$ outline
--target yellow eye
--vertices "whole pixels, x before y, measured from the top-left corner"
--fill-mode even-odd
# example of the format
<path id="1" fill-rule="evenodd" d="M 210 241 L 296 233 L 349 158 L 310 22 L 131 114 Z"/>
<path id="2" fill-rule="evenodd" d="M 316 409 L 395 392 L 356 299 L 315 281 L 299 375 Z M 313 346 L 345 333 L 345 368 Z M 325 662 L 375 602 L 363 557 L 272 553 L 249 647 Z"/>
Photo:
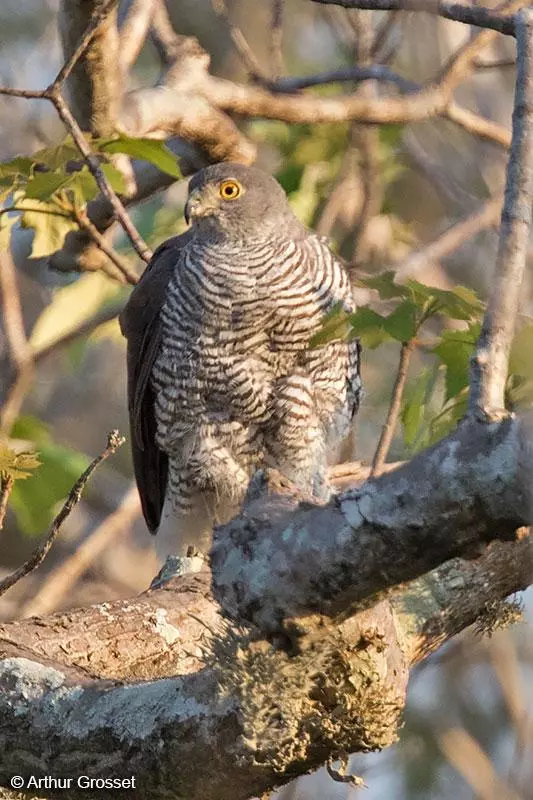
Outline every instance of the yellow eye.
<path id="1" fill-rule="evenodd" d="M 230 179 L 224 181 L 220 183 L 219 190 L 220 195 L 223 199 L 228 200 L 232 200 L 236 199 L 240 196 L 242 189 L 240 184 L 235 180 Z"/>

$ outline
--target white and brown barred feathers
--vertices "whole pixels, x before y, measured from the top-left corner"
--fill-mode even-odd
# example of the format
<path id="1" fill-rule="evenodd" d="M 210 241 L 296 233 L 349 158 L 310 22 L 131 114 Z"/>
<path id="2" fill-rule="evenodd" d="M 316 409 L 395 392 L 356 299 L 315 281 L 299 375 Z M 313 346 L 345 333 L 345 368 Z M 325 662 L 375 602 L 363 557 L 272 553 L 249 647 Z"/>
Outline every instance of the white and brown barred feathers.
<path id="1" fill-rule="evenodd" d="M 223 520 L 236 511 L 254 471 L 264 463 L 278 468 L 303 490 L 322 498 L 327 495 L 326 460 L 347 433 L 358 406 L 361 387 L 358 341 L 335 341 L 310 349 L 309 338 L 322 328 L 324 317 L 339 300 L 347 311 L 354 309 L 347 273 L 322 239 L 300 226 L 274 180 L 254 169 L 227 164 L 208 168 L 193 181 L 201 188 L 234 176 L 246 188 L 254 180 L 254 189 L 242 198 L 241 208 L 231 202 L 231 214 L 240 213 L 233 234 L 230 217 L 202 222 L 160 247 L 133 293 L 120 321 L 128 343 L 129 406 L 135 471 L 147 527 L 162 534 L 159 555 L 186 554 L 189 548 L 208 550 L 213 522 Z M 269 192 L 275 184 L 276 215 L 262 206 L 246 225 L 246 203 L 254 204 L 254 194 Z M 221 200 L 222 215 L 228 205 Z"/>

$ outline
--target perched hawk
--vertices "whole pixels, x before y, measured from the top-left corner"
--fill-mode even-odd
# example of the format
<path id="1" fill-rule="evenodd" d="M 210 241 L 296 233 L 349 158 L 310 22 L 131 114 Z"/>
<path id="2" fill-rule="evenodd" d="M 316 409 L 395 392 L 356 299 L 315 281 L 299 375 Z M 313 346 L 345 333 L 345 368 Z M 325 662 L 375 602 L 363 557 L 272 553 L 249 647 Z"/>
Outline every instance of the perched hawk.
<path id="1" fill-rule="evenodd" d="M 264 463 L 277 468 L 302 489 L 319 497 L 327 496 L 326 459 L 346 435 L 358 405 L 360 390 L 358 342 L 333 341 L 318 347 L 309 347 L 310 337 L 322 328 L 325 315 L 339 302 L 347 311 L 354 308 L 348 277 L 342 265 L 322 239 L 305 228 L 293 214 L 281 185 L 258 169 L 223 162 L 198 172 L 190 182 L 186 213 L 191 229 L 159 246 L 121 316 L 121 328 L 128 341 L 128 389 L 134 468 L 145 518 L 151 532 L 156 532 L 159 557 L 209 550 L 213 524 L 235 514 L 253 472 Z"/>

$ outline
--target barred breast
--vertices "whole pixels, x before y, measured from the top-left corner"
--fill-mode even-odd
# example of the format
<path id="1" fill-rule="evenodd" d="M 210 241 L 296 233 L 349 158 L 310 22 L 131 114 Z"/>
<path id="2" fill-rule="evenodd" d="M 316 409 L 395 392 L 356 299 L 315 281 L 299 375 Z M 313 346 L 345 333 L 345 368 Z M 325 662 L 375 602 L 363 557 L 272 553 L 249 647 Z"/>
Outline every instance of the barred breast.
<path id="1" fill-rule="evenodd" d="M 307 484 L 317 460 L 323 460 L 323 450 L 344 435 L 360 396 L 358 344 L 335 341 L 317 349 L 309 349 L 309 338 L 320 329 L 325 313 L 340 300 L 348 311 L 354 306 L 345 269 L 318 237 L 307 234 L 300 239 L 253 242 L 243 251 L 242 243 L 201 243 L 195 239 L 182 251 L 161 312 L 163 338 L 151 377 L 156 393 L 157 445 L 171 457 L 169 483 L 180 507 L 186 508 L 193 485 L 240 496 L 252 471 L 268 457 L 300 484 Z"/>

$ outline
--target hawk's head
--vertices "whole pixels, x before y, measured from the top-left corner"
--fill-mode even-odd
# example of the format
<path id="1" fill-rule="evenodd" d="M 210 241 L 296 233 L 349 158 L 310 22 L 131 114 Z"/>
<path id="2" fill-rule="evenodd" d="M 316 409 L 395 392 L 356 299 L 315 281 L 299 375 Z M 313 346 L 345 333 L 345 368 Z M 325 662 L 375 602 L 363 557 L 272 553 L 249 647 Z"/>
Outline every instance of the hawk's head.
<path id="1" fill-rule="evenodd" d="M 291 210 L 284 191 L 275 179 L 258 169 L 228 162 L 224 162 L 207 167 L 195 174 L 189 185 L 189 194 L 185 209 L 186 220 L 203 231 L 212 235 L 221 234 L 241 239 L 262 239 L 274 234 L 291 233 L 292 237 L 301 226 Z"/>

